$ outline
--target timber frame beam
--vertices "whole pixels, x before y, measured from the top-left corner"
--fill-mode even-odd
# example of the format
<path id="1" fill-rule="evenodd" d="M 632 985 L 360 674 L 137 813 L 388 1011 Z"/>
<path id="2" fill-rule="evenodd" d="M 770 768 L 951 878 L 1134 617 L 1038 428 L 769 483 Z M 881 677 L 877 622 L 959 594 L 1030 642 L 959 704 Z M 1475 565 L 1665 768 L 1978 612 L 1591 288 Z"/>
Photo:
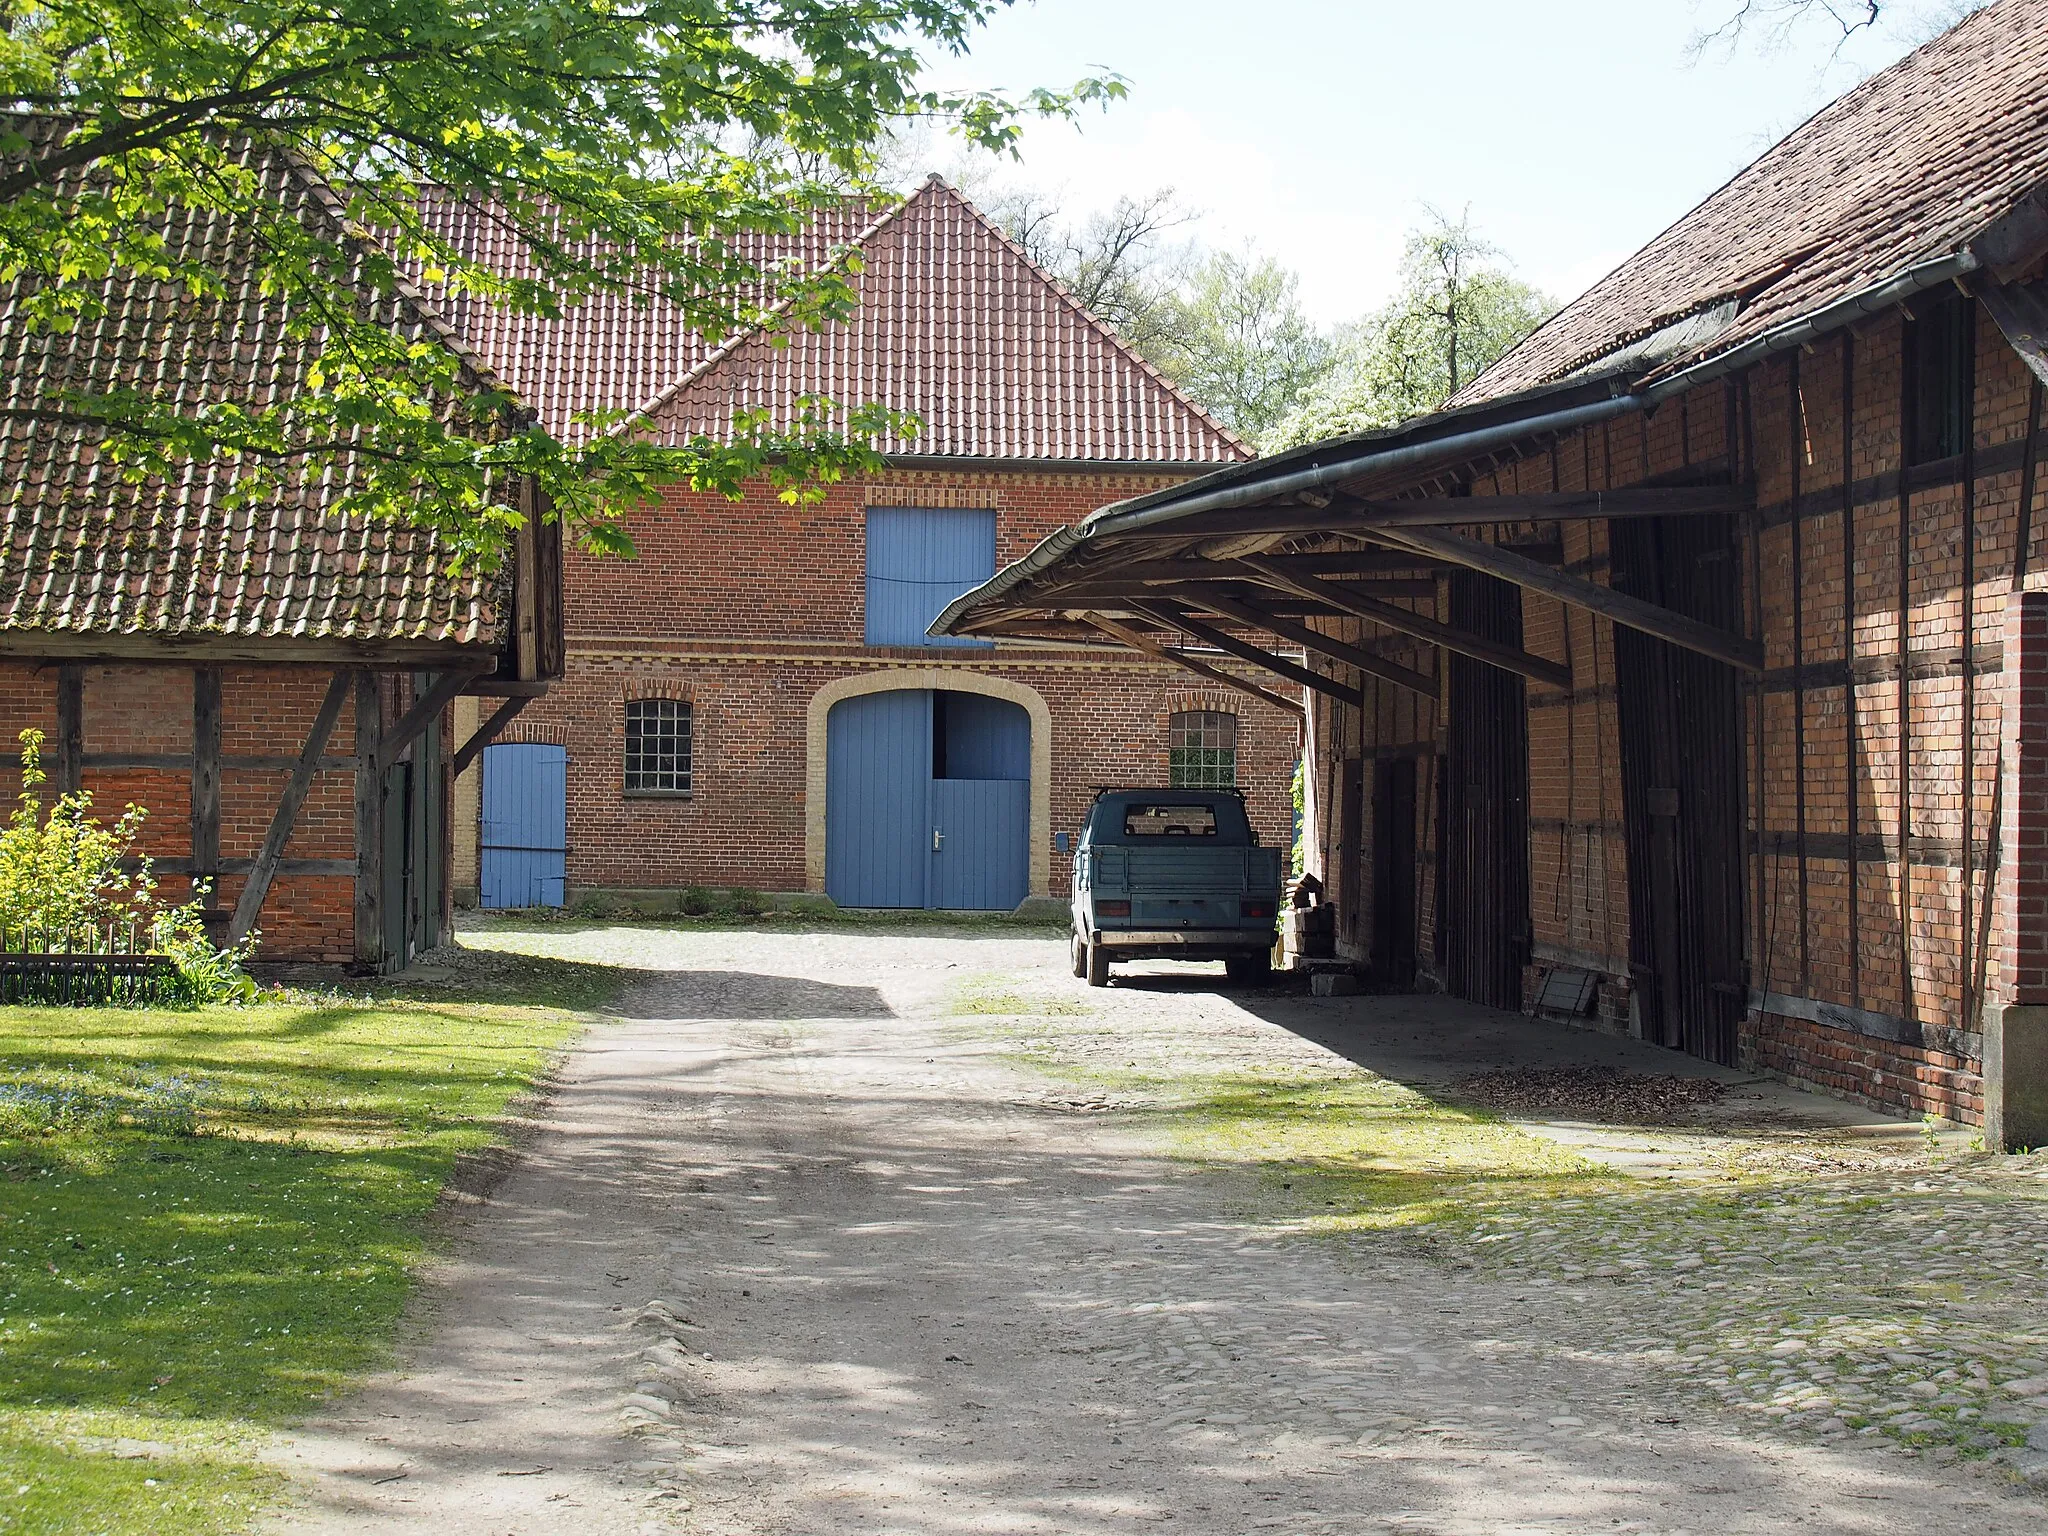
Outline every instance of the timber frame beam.
<path id="1" fill-rule="evenodd" d="M 1763 674 L 1761 642 L 1710 625 L 1660 606 L 1548 566 L 1508 549 L 1431 528 L 1373 529 L 1369 536 L 1392 547 L 1410 549 L 1430 558 L 1464 566 L 1604 616 L 1610 620 L 1755 675 Z"/>
<path id="2" fill-rule="evenodd" d="M 1424 639 L 1442 648 L 1549 685 L 1569 690 L 1573 685 L 1571 671 L 1562 664 L 1379 601 L 1365 591 L 1330 582 L 1313 575 L 1290 572 L 1259 556 L 1246 556 L 1238 562 L 1257 574 L 1266 584 L 1318 602 L 1381 627 Z"/>
<path id="3" fill-rule="evenodd" d="M 1218 649 L 1238 657 L 1288 680 L 1357 708 L 1363 708 L 1363 695 L 1361 691 L 1281 657 L 1162 603 L 1158 606 L 1134 604 L 1126 605 L 1145 617 L 1171 629 L 1180 629 Z"/>
<path id="4" fill-rule="evenodd" d="M 384 735 L 376 750 L 372 766 L 374 771 L 380 774 L 391 767 L 426 728 L 458 696 L 471 686 L 477 674 L 472 671 L 457 670 L 444 673 Z"/>
<path id="5" fill-rule="evenodd" d="M 1266 630 L 1370 675 L 1433 700 L 1438 696 L 1437 679 L 1396 664 L 1372 652 L 1320 632 L 1280 613 L 1213 592 L 1182 594 L 1184 598 L 1242 623 Z"/>
<path id="6" fill-rule="evenodd" d="M 1305 710 L 1300 702 L 1269 691 L 1175 648 L 1159 643 L 1143 633 L 1107 616 L 1091 613 L 1087 620 L 1093 627 L 1131 649 L 1184 669 L 1204 678 L 1248 695 L 1287 712 L 1299 719 L 1305 717 Z"/>

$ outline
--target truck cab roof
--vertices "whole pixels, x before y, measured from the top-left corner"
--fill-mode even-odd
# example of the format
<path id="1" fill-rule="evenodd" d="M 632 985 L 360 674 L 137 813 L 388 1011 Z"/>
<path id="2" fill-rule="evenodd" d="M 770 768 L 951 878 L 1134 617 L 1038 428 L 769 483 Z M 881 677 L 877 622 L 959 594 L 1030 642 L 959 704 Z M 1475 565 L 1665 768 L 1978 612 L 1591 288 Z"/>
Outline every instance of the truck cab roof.
<path id="1" fill-rule="evenodd" d="M 1241 791 L 1225 789 L 1142 788 L 1099 790 L 1090 811 L 1084 836 L 1091 844 L 1133 846 L 1177 846 L 1190 843 L 1208 846 L 1246 847 L 1255 844 Z"/>

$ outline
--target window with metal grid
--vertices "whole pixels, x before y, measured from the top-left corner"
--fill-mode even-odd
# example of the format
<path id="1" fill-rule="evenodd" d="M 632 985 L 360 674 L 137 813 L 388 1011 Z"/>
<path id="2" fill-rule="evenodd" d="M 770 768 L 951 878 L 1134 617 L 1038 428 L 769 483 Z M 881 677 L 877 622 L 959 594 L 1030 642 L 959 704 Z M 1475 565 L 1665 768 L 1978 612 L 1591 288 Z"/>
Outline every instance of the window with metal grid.
<path id="1" fill-rule="evenodd" d="M 1237 715 L 1222 711 L 1189 711 L 1172 714 L 1169 723 L 1169 782 L 1171 787 L 1194 788 L 1228 788 L 1236 786 Z"/>
<path id="2" fill-rule="evenodd" d="M 692 704 L 663 698 L 628 701 L 625 716 L 624 789 L 629 793 L 684 795 L 692 791 Z"/>

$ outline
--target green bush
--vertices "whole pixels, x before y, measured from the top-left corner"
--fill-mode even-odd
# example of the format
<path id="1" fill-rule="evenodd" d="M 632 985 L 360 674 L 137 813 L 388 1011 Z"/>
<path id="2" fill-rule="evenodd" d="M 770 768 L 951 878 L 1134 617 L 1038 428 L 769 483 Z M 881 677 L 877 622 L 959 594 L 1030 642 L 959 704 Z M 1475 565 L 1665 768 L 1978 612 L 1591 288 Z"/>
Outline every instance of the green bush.
<path id="1" fill-rule="evenodd" d="M 716 903 L 712 891 L 700 885 L 694 885 L 682 891 L 678 905 L 679 911 L 686 916 L 699 917 L 707 915 L 715 910 Z"/>
<path id="2" fill-rule="evenodd" d="M 733 909 L 739 914 L 752 917 L 761 915 L 769 909 L 767 898 L 759 891 L 746 887 L 733 887 L 728 895 Z"/>
<path id="3" fill-rule="evenodd" d="M 71 978 L 24 978 L 17 1001 L 103 1002 L 125 1000 L 140 1005 L 197 1005 L 252 1000 L 256 990 L 245 968 L 258 936 L 254 933 L 227 951 L 212 944 L 200 918 L 208 893 L 202 886 L 187 905 L 173 906 L 159 900 L 150 860 L 130 856 L 148 811 L 131 802 L 111 828 L 92 816 L 93 796 L 83 791 L 60 794 L 45 815 L 41 790 L 48 778 L 40 766 L 41 732 L 33 729 L 20 733 L 22 789 L 0 837 L 0 945 L 44 951 L 140 947 L 170 960 L 171 977 L 137 989 L 135 996 L 116 999 Z M 46 983 L 53 993 L 47 1000 L 28 995 Z"/>

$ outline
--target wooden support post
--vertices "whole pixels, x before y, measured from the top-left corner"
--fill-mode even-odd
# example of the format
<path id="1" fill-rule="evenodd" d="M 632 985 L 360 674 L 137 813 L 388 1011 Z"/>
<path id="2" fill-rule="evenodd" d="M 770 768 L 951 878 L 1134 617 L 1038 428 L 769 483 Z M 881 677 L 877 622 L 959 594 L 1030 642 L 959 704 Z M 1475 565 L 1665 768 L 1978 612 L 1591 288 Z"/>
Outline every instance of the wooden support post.
<path id="1" fill-rule="evenodd" d="M 1958 948 L 1960 1029 L 1974 1033 L 1979 1027 L 1974 1006 L 1971 957 L 1976 868 L 1974 853 L 1975 732 L 1974 711 L 1975 700 L 1976 466 L 1974 405 L 1976 305 L 1966 298 L 1962 305 L 1965 350 L 1962 413 L 1962 553 L 1961 627 L 1963 738 L 1962 766 L 1960 927 Z"/>
<path id="2" fill-rule="evenodd" d="M 1787 401 L 1789 422 L 1788 439 L 1792 613 L 1794 793 L 1800 995 L 1812 995 L 1810 937 L 1805 725 L 1803 539 L 1800 506 L 1805 438 L 1799 351 L 1794 349 L 1788 353 Z"/>
<path id="3" fill-rule="evenodd" d="M 1409 548 L 1438 560 L 1464 566 L 1604 615 L 1611 620 L 1752 673 L 1762 672 L 1761 647 L 1754 642 L 1660 606 L 1558 570 L 1501 547 L 1431 529 L 1405 528 L 1397 530 L 1365 529 L 1366 536 L 1394 547 Z"/>
<path id="4" fill-rule="evenodd" d="M 531 701 L 529 697 L 515 696 L 504 700 L 499 706 L 473 733 L 454 755 L 450 762 L 449 775 L 451 781 L 460 778 L 481 754 Z"/>
<path id="5" fill-rule="evenodd" d="M 1129 604 L 1133 610 L 1169 628 L 1179 628 L 1217 648 L 1310 689 L 1357 708 L 1362 706 L 1362 694 L 1356 689 L 1278 656 L 1162 604 L 1158 606 Z"/>
<path id="6" fill-rule="evenodd" d="M 1846 739 L 1846 822 L 1849 838 L 1847 906 L 1851 1007 L 1862 1009 L 1862 964 L 1860 934 L 1860 895 L 1861 863 L 1858 853 L 1859 815 L 1859 702 L 1854 668 L 1856 603 L 1854 432 L 1855 391 L 1854 386 L 1855 336 L 1852 328 L 1842 331 L 1841 406 L 1841 496 L 1844 659 L 1849 665 L 1845 683 L 1844 716 Z"/>
<path id="7" fill-rule="evenodd" d="M 1265 609 L 1208 592 L 1193 600 L 1208 608 L 1246 624 L 1258 627 L 1353 667 L 1361 672 L 1431 698 L 1438 696 L 1436 679 L 1389 661 L 1372 652 L 1320 633 L 1307 625 Z"/>
<path id="8" fill-rule="evenodd" d="M 357 875 L 354 896 L 354 950 L 357 969 L 374 972 L 381 969 L 383 958 L 382 863 L 383 837 L 382 774 L 376 763 L 382 735 L 382 693 L 377 673 L 364 667 L 354 673 L 357 763 L 354 793 L 354 832 Z"/>
<path id="9" fill-rule="evenodd" d="M 1088 622 L 1103 633 L 1128 647 L 1243 693 L 1302 718 L 1305 712 L 1301 703 L 1271 692 L 1179 650 L 1156 642 L 1142 632 L 1102 615 L 1090 614 Z"/>
<path id="10" fill-rule="evenodd" d="M 210 936 L 217 940 L 223 915 L 218 887 L 221 855 L 221 788 L 222 676 L 218 667 L 200 666 L 192 670 L 192 764 L 190 778 L 190 839 L 192 878 L 195 895 L 203 885 L 207 891 L 203 918 Z"/>
<path id="11" fill-rule="evenodd" d="M 1904 322 L 1900 377 L 1896 548 L 1897 660 L 1896 705 L 1898 727 L 1896 827 L 1897 831 L 1900 1017 L 1910 1022 L 1916 1018 L 1911 956 L 1912 866 L 1909 850 L 1912 753 L 1910 682 L 1910 598 L 1911 532 L 1909 467 L 1913 456 L 1914 327 L 1909 320 Z"/>
<path id="12" fill-rule="evenodd" d="M 83 689 L 84 667 L 77 663 L 65 663 L 58 668 L 56 705 L 57 738 L 54 744 L 54 770 L 52 774 L 58 795 L 76 793 L 82 788 L 83 752 Z"/>
<path id="13" fill-rule="evenodd" d="M 350 690 L 350 675 L 345 669 L 336 670 L 270 823 L 258 856 L 236 904 L 228 930 L 228 943 L 237 944 L 252 931 L 276 874 L 300 810 L 303 805 Z"/>
<path id="14" fill-rule="evenodd" d="M 1255 571 L 1271 585 L 1389 629 L 1424 639 L 1438 646 L 1567 691 L 1573 685 L 1569 670 L 1557 663 L 1471 633 L 1347 589 L 1344 585 L 1304 574 L 1292 574 L 1262 557 L 1248 556 L 1237 562 Z"/>

